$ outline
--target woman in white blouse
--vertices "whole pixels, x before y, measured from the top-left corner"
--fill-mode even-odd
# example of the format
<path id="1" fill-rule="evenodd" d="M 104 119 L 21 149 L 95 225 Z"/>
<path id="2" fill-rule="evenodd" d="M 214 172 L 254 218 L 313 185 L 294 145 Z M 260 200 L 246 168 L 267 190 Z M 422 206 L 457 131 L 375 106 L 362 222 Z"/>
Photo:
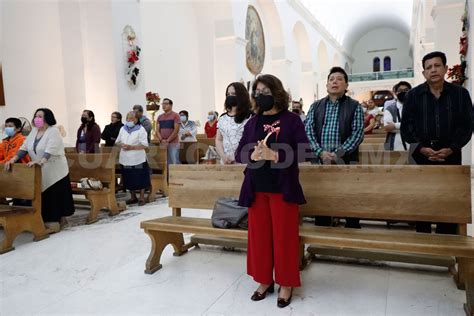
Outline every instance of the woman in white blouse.
<path id="1" fill-rule="evenodd" d="M 121 147 L 119 159 L 124 187 L 130 191 L 132 197 L 125 203 L 130 204 L 138 203 L 139 206 L 145 205 L 145 201 L 144 194 L 146 189 L 150 188 L 150 171 L 147 161 L 145 149 L 148 147 L 147 133 L 143 126 L 139 124 L 139 120 L 135 112 L 132 111 L 127 114 L 125 125 L 121 128 L 115 144 Z M 135 193 L 140 190 L 140 197 L 138 200 Z"/>
<path id="2" fill-rule="evenodd" d="M 59 130 L 55 127 L 56 121 L 53 113 L 50 109 L 44 108 L 40 108 L 35 111 L 33 122 L 34 127 L 16 155 L 6 164 L 5 168 L 9 169 L 11 165 L 21 159 L 27 154 L 31 157 L 31 161 L 28 166 L 40 165 L 42 172 L 42 217 L 46 227 L 50 233 L 58 232 L 67 222 L 65 217 L 74 214 L 74 206 L 70 181 L 69 176 L 69 170 L 64 150 L 64 145 Z"/>

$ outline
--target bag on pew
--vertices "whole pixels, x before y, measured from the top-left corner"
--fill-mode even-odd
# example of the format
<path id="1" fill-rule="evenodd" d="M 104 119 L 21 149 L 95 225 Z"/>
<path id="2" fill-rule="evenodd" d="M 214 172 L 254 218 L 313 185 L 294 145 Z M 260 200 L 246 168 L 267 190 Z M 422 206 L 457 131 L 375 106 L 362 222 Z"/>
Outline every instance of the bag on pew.
<path id="1" fill-rule="evenodd" d="M 97 179 L 93 178 L 83 178 L 81 179 L 80 180 L 81 188 L 86 189 L 98 190 L 102 190 L 103 189 L 103 185 L 101 181 Z"/>
<path id="2" fill-rule="evenodd" d="M 223 197 L 218 199 L 217 200 L 214 206 L 212 215 L 211 220 L 213 227 L 220 228 L 237 228 L 248 229 L 248 208 L 244 207 L 238 206 L 238 200 L 234 198 Z"/>
<path id="3" fill-rule="evenodd" d="M 209 146 L 202 160 L 207 162 L 209 163 L 214 162 L 218 159 L 220 159 L 220 157 L 215 146 Z"/>

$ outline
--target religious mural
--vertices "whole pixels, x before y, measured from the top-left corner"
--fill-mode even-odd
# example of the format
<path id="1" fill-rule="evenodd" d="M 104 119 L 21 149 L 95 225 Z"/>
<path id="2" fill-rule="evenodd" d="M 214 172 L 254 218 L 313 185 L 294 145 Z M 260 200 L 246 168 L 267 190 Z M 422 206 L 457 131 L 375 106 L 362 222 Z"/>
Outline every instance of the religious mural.
<path id="1" fill-rule="evenodd" d="M 265 42 L 263 29 L 261 21 L 259 16 L 256 10 L 253 6 L 249 6 L 248 9 L 246 21 L 246 38 L 247 42 L 246 51 L 246 63 L 247 67 L 251 73 L 255 75 L 259 74 L 262 70 L 264 65 L 265 55 Z"/>

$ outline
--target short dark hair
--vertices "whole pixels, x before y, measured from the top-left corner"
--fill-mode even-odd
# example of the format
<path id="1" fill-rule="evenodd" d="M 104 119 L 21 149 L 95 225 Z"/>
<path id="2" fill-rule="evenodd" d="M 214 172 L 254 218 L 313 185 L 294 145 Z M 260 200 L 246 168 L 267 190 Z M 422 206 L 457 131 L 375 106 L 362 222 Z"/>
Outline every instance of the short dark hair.
<path id="1" fill-rule="evenodd" d="M 138 104 L 134 105 L 132 109 L 135 111 L 143 112 L 144 110 L 143 111 L 143 106 L 142 106 Z"/>
<path id="2" fill-rule="evenodd" d="M 444 53 L 439 51 L 435 51 L 427 54 L 423 57 L 422 62 L 423 69 L 425 69 L 425 62 L 428 60 L 439 57 L 442 60 L 443 66 L 446 66 L 447 62 L 447 58 L 445 54 Z"/>
<path id="3" fill-rule="evenodd" d="M 15 126 L 15 128 L 21 128 L 22 126 L 21 120 L 17 118 L 16 118 L 11 117 L 6 119 L 5 124 L 8 123 L 13 123 Z"/>
<path id="4" fill-rule="evenodd" d="M 289 107 L 289 95 L 284 88 L 281 80 L 274 76 L 269 74 L 264 74 L 266 75 L 261 75 L 257 77 L 252 86 L 252 99 L 255 99 L 255 94 L 256 88 L 258 83 L 262 83 L 269 88 L 274 98 L 275 102 L 274 106 L 280 110 L 287 110 Z M 261 113 L 261 110 L 258 110 L 258 113 Z"/>
<path id="5" fill-rule="evenodd" d="M 399 88 L 401 86 L 406 86 L 410 89 L 412 89 L 412 88 L 411 84 L 406 81 L 401 81 L 399 82 L 393 86 L 393 91 L 396 92 Z"/>
<path id="6" fill-rule="evenodd" d="M 348 83 L 348 76 L 346 72 L 343 68 L 336 66 L 337 67 L 332 67 L 329 72 L 327 79 L 329 80 L 329 77 L 334 73 L 340 73 L 344 75 L 345 82 Z"/>
<path id="7" fill-rule="evenodd" d="M 34 119 L 39 111 L 42 111 L 44 114 L 44 120 L 49 126 L 53 126 L 56 125 L 57 122 L 53 113 L 49 108 L 38 108 L 34 113 L 32 122 Z"/>
<path id="8" fill-rule="evenodd" d="M 168 98 L 164 98 L 163 101 L 169 101 L 170 104 L 173 105 L 173 101 L 172 100 Z"/>
<path id="9" fill-rule="evenodd" d="M 122 114 L 121 113 L 116 111 L 117 112 L 112 112 L 112 115 L 118 116 L 117 117 L 121 123 L 122 119 Z"/>
<path id="10" fill-rule="evenodd" d="M 184 114 L 188 119 L 189 117 L 189 112 L 185 110 L 183 110 L 179 112 L 179 115 Z"/>

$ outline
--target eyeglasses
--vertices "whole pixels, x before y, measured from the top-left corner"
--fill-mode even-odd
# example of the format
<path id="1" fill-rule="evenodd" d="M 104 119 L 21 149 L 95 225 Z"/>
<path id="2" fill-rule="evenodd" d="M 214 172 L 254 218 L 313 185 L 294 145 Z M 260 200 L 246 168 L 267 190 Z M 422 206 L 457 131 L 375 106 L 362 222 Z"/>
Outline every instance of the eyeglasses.
<path id="1" fill-rule="evenodd" d="M 166 105 L 170 105 L 170 103 L 168 102 L 164 102 L 161 104 Z"/>
<path id="2" fill-rule="evenodd" d="M 271 90 L 269 89 L 265 89 L 261 90 L 255 90 L 254 95 L 254 97 L 258 97 L 259 95 L 263 95 L 267 96 L 268 95 L 272 95 Z"/>

